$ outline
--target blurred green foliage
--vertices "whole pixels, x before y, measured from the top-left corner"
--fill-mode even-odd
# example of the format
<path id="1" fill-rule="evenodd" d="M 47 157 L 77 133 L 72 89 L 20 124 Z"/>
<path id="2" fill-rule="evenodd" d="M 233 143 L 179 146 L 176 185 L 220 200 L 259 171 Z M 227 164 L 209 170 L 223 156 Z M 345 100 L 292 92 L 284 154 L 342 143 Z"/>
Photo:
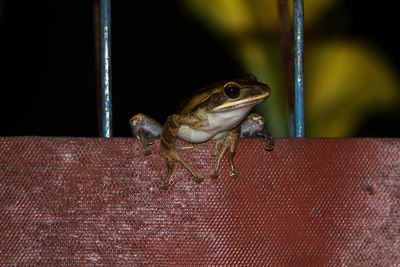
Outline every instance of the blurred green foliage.
<path id="1" fill-rule="evenodd" d="M 364 41 L 351 40 L 338 36 L 327 38 L 312 34 L 314 26 L 318 24 L 323 15 L 341 1 L 329 0 L 306 0 L 305 6 L 305 74 L 306 135 L 310 137 L 344 137 L 353 136 L 357 130 L 357 126 L 373 113 L 395 108 L 399 100 L 399 82 L 393 68 L 385 58 L 373 47 Z M 257 110 L 266 117 L 269 129 L 274 136 L 284 137 L 288 135 L 286 102 L 285 97 L 283 57 L 280 44 L 279 27 L 279 18 L 277 0 L 183 0 L 182 6 L 208 28 L 210 32 L 219 38 L 225 43 L 227 48 L 242 64 L 244 70 L 256 75 L 259 80 L 270 85 L 272 92 L 270 99 Z M 289 9 L 290 17 L 293 11 Z M 288 1 L 290 8 L 292 1 Z"/>

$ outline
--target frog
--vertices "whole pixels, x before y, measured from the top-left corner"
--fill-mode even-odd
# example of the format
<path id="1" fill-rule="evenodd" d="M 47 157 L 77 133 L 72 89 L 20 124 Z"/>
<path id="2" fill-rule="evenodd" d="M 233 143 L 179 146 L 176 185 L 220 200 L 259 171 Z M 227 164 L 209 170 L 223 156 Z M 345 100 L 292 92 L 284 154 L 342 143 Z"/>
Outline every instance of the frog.
<path id="1" fill-rule="evenodd" d="M 211 152 L 212 156 L 217 157 L 216 163 L 210 175 L 211 178 L 218 178 L 222 159 L 227 154 L 229 165 L 229 176 L 238 177 L 238 172 L 234 165 L 234 156 L 239 143 L 240 137 L 246 137 L 265 136 L 265 150 L 272 151 L 275 144 L 270 133 L 264 128 L 265 122 L 264 118 L 256 113 L 250 113 L 253 107 L 265 101 L 271 95 L 271 89 L 267 84 L 259 82 L 253 74 L 247 74 L 235 79 L 225 80 L 214 83 L 196 92 L 186 99 L 174 114 L 169 115 L 163 125 L 145 114 L 139 113 L 133 116 L 129 122 L 133 135 L 141 141 L 144 155 L 152 154 L 149 145 L 153 144 L 156 138 L 160 138 L 160 150 L 165 160 L 167 168 L 165 177 L 162 181 L 160 187 L 166 190 L 170 187 L 169 181 L 173 171 L 175 162 L 179 162 L 194 178 L 195 183 L 202 183 L 205 179 L 187 163 L 180 155 L 179 150 L 195 148 L 200 144 L 212 140 L 216 141 L 215 145 Z M 178 138 L 194 145 L 185 147 L 178 146 L 175 142 Z"/>

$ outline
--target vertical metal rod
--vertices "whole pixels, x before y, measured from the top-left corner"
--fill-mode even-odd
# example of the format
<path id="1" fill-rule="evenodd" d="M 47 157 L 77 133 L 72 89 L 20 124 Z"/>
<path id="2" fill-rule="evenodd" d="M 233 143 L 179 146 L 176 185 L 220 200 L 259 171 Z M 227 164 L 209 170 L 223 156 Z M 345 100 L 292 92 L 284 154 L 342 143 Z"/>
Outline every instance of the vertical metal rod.
<path id="1" fill-rule="evenodd" d="M 102 109 L 102 137 L 108 138 L 112 137 L 112 114 L 111 91 L 112 84 L 111 75 L 111 0 L 100 0 L 100 45 L 101 49 L 100 53 L 101 63 L 101 87 L 102 91 L 101 95 Z"/>
<path id="2" fill-rule="evenodd" d="M 294 80 L 295 88 L 295 109 L 294 113 L 295 129 L 295 137 L 305 137 L 304 106 L 304 0 L 294 0 L 293 9 L 294 7 L 294 36 L 295 44 L 294 51 L 295 81 Z"/>
<path id="3" fill-rule="evenodd" d="M 285 78 L 286 96 L 286 100 L 288 108 L 288 116 L 289 136 L 294 138 L 295 134 L 294 111 L 294 67 L 293 36 L 291 32 L 289 14 L 288 5 L 287 0 L 277 0 L 278 2 L 280 22 L 281 48 L 282 46 L 283 55 Z"/>

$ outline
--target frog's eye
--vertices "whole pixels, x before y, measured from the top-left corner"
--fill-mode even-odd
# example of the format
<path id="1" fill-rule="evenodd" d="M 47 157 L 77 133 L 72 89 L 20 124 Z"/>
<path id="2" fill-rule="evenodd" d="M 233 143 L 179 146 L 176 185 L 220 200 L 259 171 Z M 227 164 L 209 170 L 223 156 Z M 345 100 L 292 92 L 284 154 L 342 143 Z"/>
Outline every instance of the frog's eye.
<path id="1" fill-rule="evenodd" d="M 240 89 L 238 85 L 229 83 L 225 85 L 224 90 L 225 95 L 229 98 L 235 98 L 239 97 L 240 93 Z"/>

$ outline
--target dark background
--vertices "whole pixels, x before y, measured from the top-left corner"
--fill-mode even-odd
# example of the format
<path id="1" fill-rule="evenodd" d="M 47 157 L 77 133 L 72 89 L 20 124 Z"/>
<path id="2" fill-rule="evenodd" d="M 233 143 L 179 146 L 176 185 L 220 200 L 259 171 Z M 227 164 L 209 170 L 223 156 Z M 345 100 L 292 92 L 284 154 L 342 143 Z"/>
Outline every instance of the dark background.
<path id="1" fill-rule="evenodd" d="M 1 66 L 1 89 L 2 99 L 0 107 L 1 121 L 0 136 L 26 135 L 55 136 L 99 136 L 98 128 L 94 24 L 93 11 L 93 1 L 34 1 L 0 0 Z M 191 89 L 195 90 L 215 81 L 240 75 L 243 71 L 238 63 L 229 54 L 225 46 L 206 31 L 206 29 L 182 10 L 178 1 L 112 1 L 112 46 L 113 126 L 114 136 L 130 136 L 128 120 L 134 113 L 143 112 L 161 121 L 174 111 Z M 322 30 L 318 34 L 333 35 L 346 35 L 371 41 L 399 68 L 399 56 L 397 37 L 398 14 L 396 9 L 385 5 L 366 5 L 364 1 L 344 1 L 327 15 L 319 26 Z M 356 136 L 400 136 L 398 127 L 400 114 L 393 113 L 374 116 L 365 122 Z"/>

